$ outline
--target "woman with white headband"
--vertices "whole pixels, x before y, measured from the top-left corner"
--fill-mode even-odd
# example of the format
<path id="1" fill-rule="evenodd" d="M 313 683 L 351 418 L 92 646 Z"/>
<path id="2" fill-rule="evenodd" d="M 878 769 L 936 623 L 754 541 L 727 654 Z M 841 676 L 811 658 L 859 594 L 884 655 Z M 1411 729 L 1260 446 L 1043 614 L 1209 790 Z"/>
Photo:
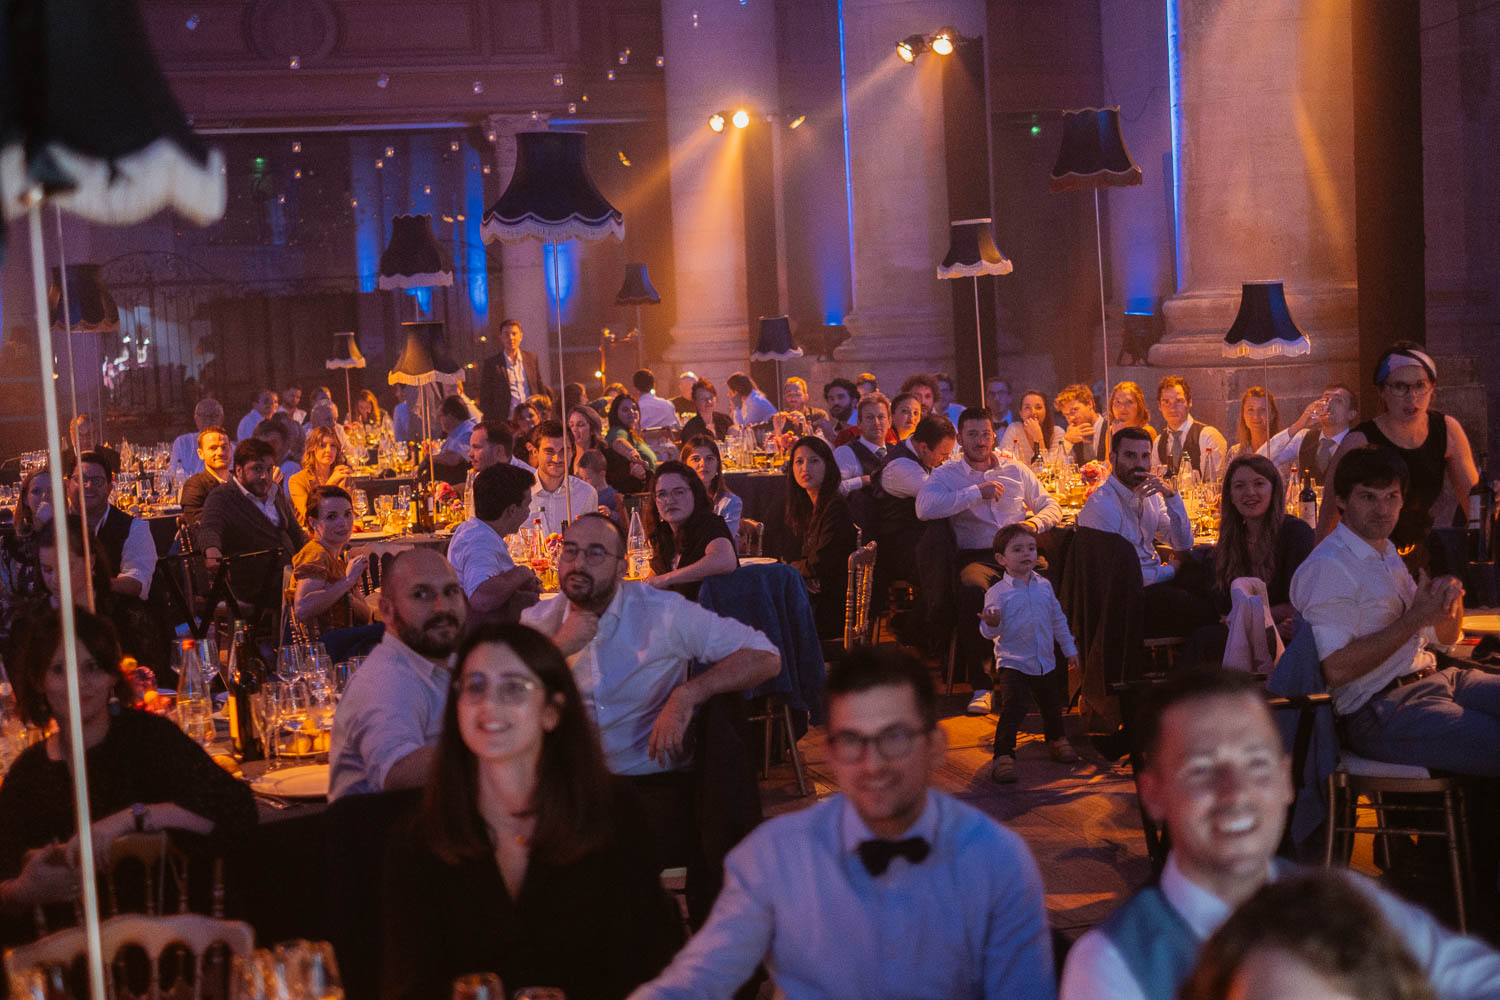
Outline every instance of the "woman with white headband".
<path id="1" fill-rule="evenodd" d="M 1391 537 L 1413 575 L 1427 566 L 1427 538 L 1433 526 L 1431 508 L 1441 493 L 1445 474 L 1455 494 L 1462 500 L 1478 479 L 1470 444 L 1458 420 L 1429 408 L 1436 382 L 1436 369 L 1432 358 L 1411 341 L 1398 341 L 1385 351 L 1378 361 L 1373 375 L 1384 405 L 1384 412 L 1355 426 L 1344 438 L 1330 463 L 1326 481 L 1332 484 L 1339 460 L 1351 449 L 1370 444 L 1394 450 L 1407 463 L 1408 479 L 1401 515 Z M 1320 515 L 1319 538 L 1326 536 L 1339 522 L 1339 511 L 1329 492 Z"/>

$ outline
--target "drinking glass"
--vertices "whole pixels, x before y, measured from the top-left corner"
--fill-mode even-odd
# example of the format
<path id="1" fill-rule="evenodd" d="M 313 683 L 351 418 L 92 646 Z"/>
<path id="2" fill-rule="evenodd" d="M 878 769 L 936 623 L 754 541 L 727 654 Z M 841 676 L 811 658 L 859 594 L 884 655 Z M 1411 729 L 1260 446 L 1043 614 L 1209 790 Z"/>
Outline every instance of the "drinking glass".
<path id="1" fill-rule="evenodd" d="M 280 682 L 274 678 L 268 678 L 251 696 L 251 710 L 255 727 L 262 736 L 269 762 L 268 769 L 274 770 L 279 766 L 278 741 L 280 720 L 279 709 Z"/>
<path id="2" fill-rule="evenodd" d="M 489 973 L 477 973 L 459 977 L 453 981 L 451 996 L 452 1000 L 505 1000 L 506 995 L 501 981 L 497 974 Z"/>
<path id="3" fill-rule="evenodd" d="M 230 976 L 230 1000 L 276 1000 L 273 971 L 274 959 L 267 949 L 257 949 L 247 956 L 233 955 Z"/>
<path id="4" fill-rule="evenodd" d="M 398 487 L 396 502 L 398 506 L 404 510 L 407 508 L 412 498 L 412 487 L 409 485 L 402 485 Z"/>
<path id="5" fill-rule="evenodd" d="M 353 493 L 353 510 L 357 517 L 362 518 L 366 517 L 369 513 L 369 503 L 366 491 L 362 489 L 356 489 Z"/>
<path id="6" fill-rule="evenodd" d="M 278 648 L 276 668 L 276 674 L 283 679 L 292 679 L 300 676 L 303 671 L 303 651 L 298 645 L 285 645 Z"/>

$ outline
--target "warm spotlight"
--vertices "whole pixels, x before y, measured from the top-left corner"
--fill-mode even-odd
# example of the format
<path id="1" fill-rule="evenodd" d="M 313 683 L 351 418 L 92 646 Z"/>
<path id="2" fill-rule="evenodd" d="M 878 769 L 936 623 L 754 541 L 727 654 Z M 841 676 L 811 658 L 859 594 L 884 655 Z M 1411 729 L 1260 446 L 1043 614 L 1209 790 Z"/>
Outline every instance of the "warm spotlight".
<path id="1" fill-rule="evenodd" d="M 926 50 L 928 46 L 926 38 L 920 34 L 912 34 L 896 44 L 896 51 L 899 58 L 908 63 L 914 62 L 918 54 Z"/>
<path id="2" fill-rule="evenodd" d="M 726 118 L 723 112 L 716 112 L 709 117 L 708 124 L 711 130 L 717 133 L 724 131 L 726 124 Z"/>
<path id="3" fill-rule="evenodd" d="M 796 129 L 802 125 L 806 120 L 806 114 L 795 116 L 789 124 L 789 129 Z"/>
<path id="4" fill-rule="evenodd" d="M 938 55 L 945 56 L 952 54 L 958 34 L 953 28 L 943 28 L 933 36 L 930 46 L 931 50 Z"/>
<path id="5" fill-rule="evenodd" d="M 750 121 L 750 116 L 747 110 L 743 109 L 739 109 L 734 112 L 731 120 L 734 126 L 738 129 L 743 129 L 747 127 Z"/>

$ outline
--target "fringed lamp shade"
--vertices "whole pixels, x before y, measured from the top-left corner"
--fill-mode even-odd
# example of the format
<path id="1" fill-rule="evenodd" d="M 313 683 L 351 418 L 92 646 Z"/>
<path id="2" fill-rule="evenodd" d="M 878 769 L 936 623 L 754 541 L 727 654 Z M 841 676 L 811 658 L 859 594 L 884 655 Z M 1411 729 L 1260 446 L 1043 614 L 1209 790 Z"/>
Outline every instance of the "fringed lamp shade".
<path id="1" fill-rule="evenodd" d="M 115 333 L 121 328 L 118 307 L 100 278 L 100 266 L 92 264 L 73 264 L 66 267 L 67 317 L 63 315 L 63 289 L 58 267 L 52 268 L 48 292 L 49 313 L 52 327 L 57 332 L 69 327 L 73 332 L 98 333 Z"/>
<path id="2" fill-rule="evenodd" d="M 334 332 L 334 355 L 325 361 L 326 369 L 350 369 L 366 367 L 366 360 L 359 349 L 353 331 Z"/>
<path id="3" fill-rule="evenodd" d="M 991 218 L 955 221 L 951 223 L 950 249 L 937 268 L 937 277 L 941 279 L 1010 274 L 1014 265 L 996 247 L 991 230 Z"/>
<path id="4" fill-rule="evenodd" d="M 23 5 L 31 16 L 10 19 L 7 52 L 0 137 L 0 191 L 5 216 L 14 217 L 24 210 L 29 193 L 38 186 L 66 210 L 97 223 L 128 226 L 169 207 L 201 226 L 222 217 L 227 199 L 223 156 L 207 148 L 188 125 L 151 52 L 135 0 L 70 0 Z"/>
<path id="5" fill-rule="evenodd" d="M 570 239 L 593 241 L 611 236 L 624 237 L 623 217 L 596 188 L 588 172 L 585 154 L 585 133 L 573 131 L 518 132 L 516 169 L 506 190 L 484 216 L 482 226 L 483 240 L 510 242 L 532 237 L 547 242 L 560 242 Z"/>
<path id="6" fill-rule="evenodd" d="M 802 356 L 803 352 L 793 341 L 789 318 L 785 316 L 760 318 L 757 345 L 750 358 L 755 361 L 783 361 Z"/>
<path id="7" fill-rule="evenodd" d="M 444 253 L 434 233 L 430 214 L 398 215 L 392 218 L 391 240 L 380 257 L 378 287 L 383 290 L 405 289 L 438 286 L 452 286 L 454 278 L 452 265 Z"/>
<path id="8" fill-rule="evenodd" d="M 1051 174 L 1049 188 L 1052 193 L 1112 187 L 1138 186 L 1142 184 L 1142 172 L 1132 159 L 1121 131 L 1118 107 L 1064 111 L 1062 144 Z"/>
<path id="9" fill-rule="evenodd" d="M 440 322 L 407 322 L 402 324 L 405 335 L 405 344 L 400 358 L 388 377 L 389 384 L 426 385 L 436 382 L 452 385 L 462 380 L 462 367 L 448 355 L 444 335 L 444 325 Z"/>
<path id="10" fill-rule="evenodd" d="M 1237 315 L 1224 340 L 1223 357 L 1248 357 L 1262 360 L 1274 356 L 1297 357 L 1311 352 L 1310 340 L 1298 328 L 1290 316 L 1282 281 L 1248 282 L 1242 285 L 1242 298 Z"/>
<path id="11" fill-rule="evenodd" d="M 624 280 L 615 300 L 615 305 L 632 305 L 659 304 L 662 299 L 651 283 L 645 263 L 627 263 Z"/>

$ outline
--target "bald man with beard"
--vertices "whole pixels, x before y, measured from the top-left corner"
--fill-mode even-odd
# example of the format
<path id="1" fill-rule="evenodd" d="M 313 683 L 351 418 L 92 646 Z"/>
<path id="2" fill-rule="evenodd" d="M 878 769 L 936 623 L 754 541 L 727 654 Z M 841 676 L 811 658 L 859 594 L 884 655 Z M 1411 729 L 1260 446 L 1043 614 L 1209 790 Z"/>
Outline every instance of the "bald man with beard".
<path id="1" fill-rule="evenodd" d="M 336 710 L 330 750 L 330 798 L 418 787 L 426 780 L 439 734 L 452 671 L 452 661 L 467 615 L 467 602 L 457 574 L 445 558 L 433 550 L 417 548 L 399 554 L 384 577 L 379 603 L 380 615 L 386 626 L 385 636 L 350 680 Z"/>

